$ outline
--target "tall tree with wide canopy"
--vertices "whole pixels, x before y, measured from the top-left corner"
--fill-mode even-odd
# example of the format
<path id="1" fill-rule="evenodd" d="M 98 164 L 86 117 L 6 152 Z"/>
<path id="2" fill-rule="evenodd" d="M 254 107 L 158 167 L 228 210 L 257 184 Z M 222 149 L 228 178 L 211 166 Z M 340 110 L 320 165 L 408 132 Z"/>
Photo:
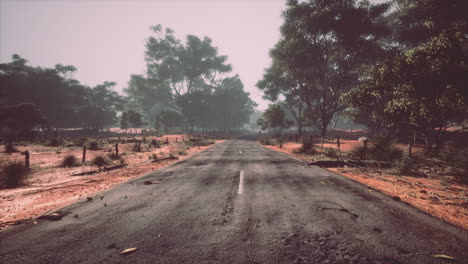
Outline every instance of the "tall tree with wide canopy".
<path id="1" fill-rule="evenodd" d="M 288 2 L 287 8 L 283 14 L 284 22 L 281 28 L 281 39 L 270 52 L 273 62 L 271 67 L 267 70 L 263 79 L 258 83 L 258 87 L 265 91 L 266 96 L 274 99 L 280 94 L 285 96 L 294 97 L 303 102 L 307 107 L 307 112 L 313 117 L 320 128 L 321 135 L 325 136 L 328 125 L 336 113 L 347 107 L 340 99 L 343 93 L 352 88 L 358 81 L 358 71 L 362 65 L 380 54 L 381 49 L 378 44 L 381 37 L 385 36 L 388 32 L 382 17 L 388 8 L 388 4 L 372 5 L 367 1 L 344 0 L 346 1 L 314 0 L 298 2 L 293 0 Z"/>
<path id="2" fill-rule="evenodd" d="M 362 83 L 348 94 L 349 101 L 362 112 L 366 113 L 372 118 L 368 121 L 394 131 L 399 130 L 408 131 L 410 135 L 415 132 L 425 135 L 428 141 L 428 150 L 435 142 L 437 147 L 441 145 L 442 133 L 450 121 L 462 121 L 468 118 L 468 67 L 466 63 L 468 59 L 468 18 L 462 10 L 467 10 L 468 2 L 460 0 L 417 0 L 413 1 L 396 1 L 399 8 L 395 10 L 396 23 L 394 43 L 398 44 L 395 49 L 389 51 L 387 55 L 368 68 L 362 79 Z"/>

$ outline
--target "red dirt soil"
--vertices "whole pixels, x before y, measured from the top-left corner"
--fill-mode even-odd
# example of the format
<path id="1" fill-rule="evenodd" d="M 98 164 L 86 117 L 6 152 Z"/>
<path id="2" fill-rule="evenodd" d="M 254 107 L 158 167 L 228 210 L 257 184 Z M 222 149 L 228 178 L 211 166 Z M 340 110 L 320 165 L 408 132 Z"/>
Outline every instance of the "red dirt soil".
<path id="1" fill-rule="evenodd" d="M 447 178 L 443 176 L 423 178 L 417 178 L 409 176 L 402 176 L 375 170 L 343 167 L 345 168 L 326 168 L 327 170 L 346 177 L 363 184 L 371 188 L 379 191 L 389 196 L 407 203 L 431 215 L 450 223 L 468 230 L 468 209 L 467 205 L 468 197 L 468 186 L 449 183 L 446 180 Z M 302 144 L 289 142 L 283 144 L 283 149 L 276 146 L 264 146 L 270 149 L 285 153 L 299 159 L 309 162 L 317 160 L 318 156 L 309 156 L 292 152 L 299 148 Z M 357 140 L 353 142 L 349 142 L 349 146 L 357 144 Z M 346 151 L 353 148 L 345 147 Z M 321 149 L 318 144 L 316 149 Z"/>
<path id="2" fill-rule="evenodd" d="M 87 164 L 77 167 L 68 168 L 58 167 L 64 156 L 72 154 L 81 160 L 82 147 L 47 147 L 39 145 L 15 146 L 19 151 L 29 150 L 31 157 L 31 173 L 24 185 L 15 189 L 0 189 L 0 230 L 8 226 L 27 221 L 89 197 L 122 183 L 142 176 L 178 161 L 173 159 L 157 162 L 152 162 L 152 154 L 156 154 L 158 158 L 163 158 L 172 153 L 182 160 L 204 150 L 210 146 L 193 147 L 187 150 L 181 143 L 181 135 L 168 135 L 156 139 L 165 142 L 168 137 L 170 143 L 154 149 L 147 147 L 148 143 L 141 143 L 142 152 L 132 152 L 131 147 L 135 143 L 119 144 L 120 154 L 128 165 L 122 168 L 109 171 L 103 171 L 95 174 L 82 176 L 73 176 L 73 174 L 97 170 L 97 167 Z M 112 152 L 111 145 L 106 149 L 92 151 L 88 149 L 86 160 L 90 161 L 95 155 L 104 155 Z M 25 158 L 18 153 L 8 154 L 0 153 L 0 161 L 9 161 L 16 160 L 21 161 Z M 147 137 L 148 141 L 157 137 Z M 115 160 L 110 166 L 118 164 Z M 216 140 L 215 144 L 223 141 Z M 176 137 L 179 139 L 176 144 Z"/>

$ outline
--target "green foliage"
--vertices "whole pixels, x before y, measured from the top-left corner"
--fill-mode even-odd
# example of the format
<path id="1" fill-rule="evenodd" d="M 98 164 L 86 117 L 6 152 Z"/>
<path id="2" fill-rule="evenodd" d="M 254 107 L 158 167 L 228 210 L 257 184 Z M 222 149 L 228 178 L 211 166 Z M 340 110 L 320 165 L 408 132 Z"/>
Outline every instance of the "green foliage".
<path id="1" fill-rule="evenodd" d="M 122 129 L 126 129 L 131 127 L 134 128 L 138 128 L 142 126 L 143 125 L 142 116 L 141 114 L 136 111 L 132 110 L 127 110 L 122 113 L 120 122 L 120 126 Z"/>
<path id="2" fill-rule="evenodd" d="M 2 96 L 0 104 L 5 105 L 31 105 L 38 110 L 28 110 L 29 114 L 21 118 L 22 123 L 18 125 L 29 130 L 36 125 L 49 125 L 57 127 L 83 127 L 97 129 L 114 123 L 116 114 L 122 107 L 123 98 L 111 89 L 116 83 L 106 82 L 93 88 L 86 87 L 71 77 L 76 70 L 72 65 L 65 66 L 58 63 L 54 69 L 28 66 L 26 60 L 15 54 L 12 62 L 0 64 L 0 92 Z M 2 118 L 0 109 L 0 118 L 2 125 L 8 123 L 7 127 L 17 129 L 18 122 L 5 122 Z M 23 102 L 31 102 L 26 104 Z"/>
<path id="3" fill-rule="evenodd" d="M 312 141 L 304 141 L 299 149 L 296 150 L 296 153 L 306 154 L 307 155 L 313 155 L 317 154 L 317 152 L 314 145 Z"/>
<path id="4" fill-rule="evenodd" d="M 370 153 L 372 158 L 376 160 L 383 161 L 393 161 L 401 159 L 403 156 L 403 150 L 402 150 L 396 146 L 394 141 L 386 137 L 380 137 L 375 143 L 374 142 L 370 148 Z"/>
<path id="5" fill-rule="evenodd" d="M 395 19 L 392 25 L 396 31 L 392 49 L 365 70 L 362 75 L 362 82 L 347 94 L 345 98 L 358 110 L 355 115 L 369 117 L 363 120 L 370 126 L 378 126 L 393 130 L 407 131 L 411 133 L 416 132 L 423 134 L 429 140 L 428 149 L 434 142 L 440 145 L 443 133 L 439 132 L 450 122 L 460 122 L 467 118 L 468 112 L 468 68 L 464 66 L 468 56 L 468 19 L 464 11 L 468 6 L 468 2 L 463 0 L 442 1 L 438 0 L 417 0 L 413 1 L 398 1 L 399 7 L 392 15 Z"/>
<path id="6" fill-rule="evenodd" d="M 333 148 L 326 148 L 325 151 L 324 155 L 330 158 L 338 159 L 339 158 L 339 154 L 337 150 Z"/>
<path id="7" fill-rule="evenodd" d="M 275 145 L 274 139 L 273 141 L 271 138 L 267 137 L 261 137 L 259 140 L 259 142 L 263 145 L 271 145 L 271 146 Z"/>
<path id="8" fill-rule="evenodd" d="M 394 163 L 395 165 L 396 173 L 400 175 L 411 175 L 415 173 L 415 168 L 416 164 L 415 160 L 407 156 L 406 156 L 399 160 L 398 160 Z"/>
<path id="9" fill-rule="evenodd" d="M 154 128 L 159 129 L 163 128 L 170 129 L 178 127 L 190 128 L 192 131 L 196 128 L 211 128 L 226 129 L 239 128 L 249 121 L 249 117 L 256 104 L 249 98 L 249 94 L 244 91 L 242 82 L 238 76 L 226 76 L 231 70 L 231 66 L 226 63 L 228 57 L 218 55 L 217 48 L 212 45 L 211 39 L 206 37 L 202 39 L 196 36 L 190 35 L 183 41 L 176 38 L 172 30 L 168 28 L 164 30 L 161 25 L 152 27 L 153 36 L 148 39 L 146 46 L 147 77 L 140 75 L 133 75 L 126 91 L 129 96 L 131 106 L 141 111 L 146 119 Z"/>
<path id="10" fill-rule="evenodd" d="M 359 159 L 363 160 L 370 159 L 380 161 L 395 161 L 399 160 L 403 158 L 403 150 L 396 146 L 393 140 L 387 137 L 379 137 L 377 141 L 366 148 L 362 145 L 358 146 L 352 150 L 353 157 Z"/>
<path id="11" fill-rule="evenodd" d="M 263 130 L 269 128 L 273 129 L 277 129 L 286 128 L 287 126 L 287 121 L 285 118 L 285 113 L 280 104 L 270 104 L 268 108 L 265 111 L 262 116 L 257 122 L 257 123 Z"/>
<path id="12" fill-rule="evenodd" d="M 105 157 L 101 155 L 98 155 L 94 157 L 91 162 L 92 164 L 93 165 L 94 165 L 100 168 L 105 165 L 109 163 L 109 162 Z"/>
<path id="13" fill-rule="evenodd" d="M 12 161 L 14 162 L 8 162 L 1 164 L 0 169 L 0 179 L 1 181 L 6 187 L 10 188 L 17 187 L 23 184 L 24 181 L 27 177 L 29 172 L 28 171 L 22 162 L 16 161 Z"/>
<path id="14" fill-rule="evenodd" d="M 269 53 L 273 60 L 272 64 L 265 72 L 263 79 L 257 83 L 257 87 L 263 90 L 267 99 L 275 101 L 282 95 L 286 100 L 290 108 L 295 110 L 296 121 L 303 123 L 306 119 L 314 123 L 320 128 L 323 137 L 328 126 L 335 114 L 345 109 L 347 105 L 345 101 L 340 100 L 341 96 L 350 89 L 358 82 L 359 76 L 358 71 L 361 66 L 379 56 L 382 50 L 379 46 L 379 40 L 390 32 L 382 22 L 382 17 L 388 8 L 390 4 L 372 5 L 367 1 L 341 0 L 310 0 L 308 1 L 288 1 L 286 9 L 283 14 L 284 20 L 281 30 L 281 39 Z"/>
<path id="15" fill-rule="evenodd" d="M 77 157 L 76 156 L 71 154 L 64 157 L 60 165 L 63 167 L 74 167 L 79 165 L 79 162 Z"/>

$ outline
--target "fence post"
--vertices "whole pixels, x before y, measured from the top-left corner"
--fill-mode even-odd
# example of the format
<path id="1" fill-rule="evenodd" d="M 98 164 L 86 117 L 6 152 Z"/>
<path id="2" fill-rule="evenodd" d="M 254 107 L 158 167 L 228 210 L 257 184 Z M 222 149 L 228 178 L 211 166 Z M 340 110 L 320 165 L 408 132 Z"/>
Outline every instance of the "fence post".
<path id="1" fill-rule="evenodd" d="M 86 157 L 86 146 L 83 146 L 82 162 L 83 163 L 85 163 Z"/>
<path id="2" fill-rule="evenodd" d="M 22 152 L 21 154 L 25 155 L 25 167 L 28 171 L 30 167 L 30 158 L 29 151 L 25 150 L 27 151 Z"/>
<path id="3" fill-rule="evenodd" d="M 410 157 L 411 159 L 412 155 L 412 143 L 410 142 L 408 146 L 408 157 Z"/>
<path id="4" fill-rule="evenodd" d="M 141 141 L 138 141 L 138 152 L 141 152 Z"/>
<path id="5" fill-rule="evenodd" d="M 115 144 L 116 157 L 118 158 L 119 156 L 119 152 L 118 143 Z"/>

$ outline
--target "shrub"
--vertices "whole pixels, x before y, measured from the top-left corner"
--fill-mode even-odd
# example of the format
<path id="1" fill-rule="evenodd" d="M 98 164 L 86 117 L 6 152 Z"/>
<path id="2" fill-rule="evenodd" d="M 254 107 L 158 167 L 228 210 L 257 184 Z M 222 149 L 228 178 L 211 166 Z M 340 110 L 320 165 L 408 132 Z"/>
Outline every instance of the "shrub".
<path id="1" fill-rule="evenodd" d="M 149 145 L 151 147 L 159 148 L 161 147 L 161 143 L 158 141 L 154 139 L 152 140 L 151 141 Z"/>
<path id="2" fill-rule="evenodd" d="M 107 159 L 103 156 L 101 155 L 97 155 L 99 156 L 95 156 L 92 160 L 92 164 L 100 168 L 101 167 L 109 163 Z"/>
<path id="3" fill-rule="evenodd" d="M 8 187 L 17 187 L 23 184 L 24 181 L 27 177 L 29 172 L 28 171 L 22 162 L 16 161 L 12 161 L 14 162 L 10 162 L 2 164 L 0 168 L 0 174 L 2 182 Z"/>
<path id="4" fill-rule="evenodd" d="M 383 137 L 381 138 L 380 138 L 371 146 L 370 151 L 371 154 L 373 159 L 383 161 L 394 161 L 402 159 L 403 155 L 403 151 L 395 145 L 393 140 L 392 140 L 387 137 Z"/>
<path id="5" fill-rule="evenodd" d="M 16 149 L 12 143 L 7 143 L 5 146 L 5 153 L 8 153 L 19 152 L 18 149 Z"/>
<path id="6" fill-rule="evenodd" d="M 79 164 L 77 157 L 74 155 L 69 155 L 65 156 L 61 163 L 61 166 L 64 167 L 71 167 L 78 166 Z"/>
<path id="7" fill-rule="evenodd" d="M 47 143 L 48 146 L 57 147 L 61 145 L 62 143 L 59 139 L 55 138 L 50 140 Z"/>
<path id="8" fill-rule="evenodd" d="M 110 152 L 112 153 L 108 153 L 107 156 L 109 159 L 114 160 L 118 160 L 120 157 L 114 152 Z"/>
<path id="9" fill-rule="evenodd" d="M 353 157 L 360 159 L 369 159 L 381 161 L 395 161 L 399 160 L 403 158 L 403 151 L 395 145 L 393 140 L 392 140 L 387 137 L 382 137 L 370 146 L 368 146 L 366 151 L 363 145 L 358 146 L 352 150 Z"/>
<path id="10" fill-rule="evenodd" d="M 360 146 L 355 147 L 351 152 L 353 158 L 359 159 L 362 160 L 367 159 L 367 158 L 369 155 L 369 148 L 365 149 L 363 145 L 358 145 Z"/>
<path id="11" fill-rule="evenodd" d="M 260 138 L 259 142 L 263 145 L 269 145 L 273 146 L 274 145 L 274 141 L 271 139 L 267 137 L 263 137 L 265 138 Z"/>
<path id="12" fill-rule="evenodd" d="M 312 141 L 307 141 L 303 142 L 301 147 L 296 151 L 299 153 L 300 153 L 308 155 L 313 155 L 317 153 L 314 147 L 314 145 Z"/>
<path id="13" fill-rule="evenodd" d="M 401 159 L 396 161 L 394 166 L 397 174 L 404 175 L 409 175 L 414 174 L 415 170 L 415 160 L 407 156 L 406 156 Z"/>
<path id="14" fill-rule="evenodd" d="M 93 141 L 88 141 L 86 145 L 87 149 L 90 150 L 97 150 L 99 149 L 99 145 L 98 141 L 92 140 Z"/>
<path id="15" fill-rule="evenodd" d="M 337 150 L 333 148 L 326 148 L 325 151 L 324 155 L 330 158 L 338 159 L 339 158 L 339 154 Z"/>
<path id="16" fill-rule="evenodd" d="M 182 156 L 188 155 L 186 154 L 188 153 L 184 150 L 180 150 L 179 152 L 178 150 L 178 154 Z"/>

